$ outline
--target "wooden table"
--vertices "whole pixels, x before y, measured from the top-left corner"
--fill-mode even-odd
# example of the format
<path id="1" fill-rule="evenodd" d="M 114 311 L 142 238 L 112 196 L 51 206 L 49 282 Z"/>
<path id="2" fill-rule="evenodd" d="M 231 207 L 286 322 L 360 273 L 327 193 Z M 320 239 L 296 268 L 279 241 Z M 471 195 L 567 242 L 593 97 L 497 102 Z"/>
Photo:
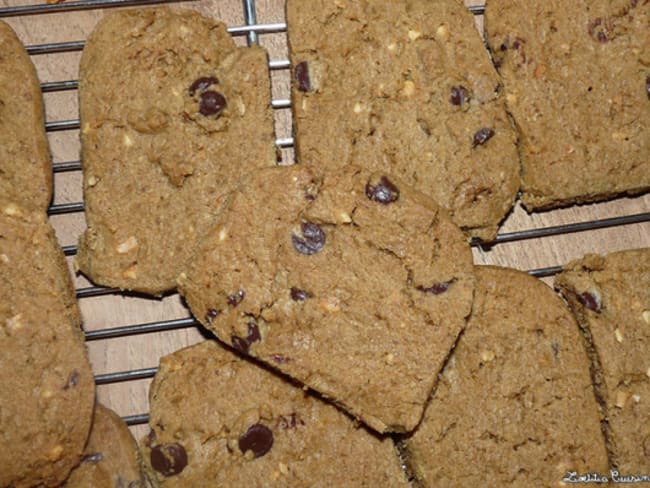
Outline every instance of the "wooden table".
<path id="1" fill-rule="evenodd" d="M 150 299 L 118 293 L 104 293 L 80 276 L 75 278 L 79 294 L 91 361 L 98 378 L 98 399 L 132 422 L 134 434 L 139 438 L 149 430 L 143 423 L 148 407 L 148 387 L 159 357 L 187 345 L 203 340 L 205 334 L 189 319 L 190 315 L 176 294 L 160 299 Z M 85 225 L 83 212 L 74 204 L 82 201 L 81 172 L 76 164 L 67 165 L 59 164 L 78 161 L 80 148 L 75 121 L 78 117 L 76 84 L 57 83 L 77 79 L 81 48 L 73 46 L 68 52 L 53 52 L 46 46 L 32 57 L 44 86 L 47 123 L 65 121 L 50 126 L 49 139 L 55 165 L 55 195 L 51 218 L 62 246 L 74 246 Z M 496 264 L 527 270 L 554 267 L 589 252 L 601 253 L 650 245 L 650 223 L 646 217 L 645 222 L 611 226 L 596 230 L 569 232 L 565 229 L 559 235 L 525 238 L 515 233 L 511 242 L 502 242 L 488 248 L 474 247 L 474 257 L 476 264 Z M 27 46 L 84 40 L 107 10 L 100 8 L 60 12 L 55 9 L 69 8 L 74 2 L 66 2 L 34 15 L 0 15 L 12 25 Z M 518 205 L 501 228 L 501 234 L 645 213 L 650 211 L 650 195 L 631 199 L 627 198 L 605 203 L 575 207 L 530 215 Z M 271 32 L 259 34 L 259 42 L 269 50 L 272 66 L 273 98 L 286 107 L 289 98 L 286 35 L 284 28 L 269 26 Z M 229 26 L 242 26 L 246 24 L 242 0 L 183 1 L 183 6 L 197 9 L 224 22 Z M 256 0 L 257 24 L 284 23 L 284 0 Z M 291 138 L 290 109 L 278 107 L 275 111 L 277 138 Z M 154 324 L 152 332 L 110 329 L 137 324 Z M 34 4 L 23 0 L 0 0 L 0 7 L 13 7 Z M 291 162 L 293 155 L 290 147 L 283 150 L 284 161 Z M 245 33 L 236 37 L 241 44 L 247 41 Z M 474 0 L 467 4 L 480 5 L 481 0 Z M 56 51 L 65 51 L 62 46 L 54 46 Z M 477 24 L 480 28 L 482 19 L 477 15 Z M 552 269 L 540 274 L 550 274 Z"/>

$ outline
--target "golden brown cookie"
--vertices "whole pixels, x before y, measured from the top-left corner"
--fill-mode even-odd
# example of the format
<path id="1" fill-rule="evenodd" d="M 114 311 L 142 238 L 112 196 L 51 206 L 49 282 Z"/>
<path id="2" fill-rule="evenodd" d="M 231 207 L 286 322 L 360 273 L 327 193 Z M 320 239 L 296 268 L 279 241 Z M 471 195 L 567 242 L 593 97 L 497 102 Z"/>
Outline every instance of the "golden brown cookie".
<path id="1" fill-rule="evenodd" d="M 520 146 L 522 158 L 522 202 L 530 211 L 642 192 L 650 189 L 650 98 L 650 2 L 643 0 L 552 0 L 533 2 L 526 0 L 487 0 L 485 21 L 487 36 L 494 58 L 504 82 L 504 90 L 508 107 L 520 132 Z"/>
<path id="2" fill-rule="evenodd" d="M 297 157 L 301 163 L 336 171 L 352 163 L 373 170 L 393 174 L 433 199 L 450 213 L 453 221 L 470 235 L 489 240 L 496 236 L 497 226 L 513 205 L 519 186 L 519 163 L 514 129 L 507 116 L 499 78 L 475 26 L 472 15 L 459 0 L 410 0 L 399 2 L 376 0 L 349 1 L 315 0 L 288 0 L 287 5 L 288 36 L 293 78 L 292 95 Z"/>
<path id="3" fill-rule="evenodd" d="M 618 470 L 620 475 L 650 475 L 650 248 L 612 253 L 606 256 L 588 255 L 565 266 L 564 270 L 556 279 L 555 284 L 570 304 L 589 343 L 596 389 L 602 401 L 606 417 L 605 430 L 612 469 Z"/>
<path id="4" fill-rule="evenodd" d="M 81 328 L 81 321 L 67 264 L 52 229 L 41 211 L 31 213 L 15 205 L 0 204 L 0 364 L 0 474 L 0 487 L 59 486 L 80 461 L 91 423 L 94 398 L 94 379 L 88 360 Z"/>
<path id="5" fill-rule="evenodd" d="M 206 341 L 162 358 L 150 391 L 151 414 L 150 419 L 151 433 L 143 440 L 144 456 L 154 487 L 189 487 L 198 488 L 251 486 L 324 487 L 336 486 L 365 487 L 408 487 L 394 444 L 391 439 L 378 437 L 330 405 L 315 398 L 274 374 L 238 357 L 214 341 Z"/>
<path id="6" fill-rule="evenodd" d="M 145 488 L 144 472 L 142 468 L 139 448 L 128 427 L 116 413 L 100 404 L 96 403 L 90 435 L 84 451 L 84 455 L 79 466 L 73 470 L 64 487 L 69 488 Z"/>
<path id="7" fill-rule="evenodd" d="M 238 191 L 233 193 L 184 273 L 179 277 L 179 288 L 196 318 L 227 344 L 262 361 L 325 395 L 378 432 L 412 430 L 417 424 L 444 361 L 470 313 L 473 289 L 472 255 L 464 235 L 432 201 L 395 178 L 350 167 L 336 175 L 317 176 L 310 165 L 261 169 L 244 181 Z"/>
<path id="8" fill-rule="evenodd" d="M 607 454 L 600 428 L 599 410 L 589 374 L 589 363 L 577 325 L 569 310 L 559 297 L 543 283 L 519 271 L 493 267 L 477 267 L 476 298 L 470 320 L 444 370 L 438 387 L 417 430 L 406 442 L 409 458 L 408 462 L 423 487 L 453 486 L 457 487 L 500 486 L 516 486 L 557 487 L 571 470 L 583 474 L 597 472 L 607 477 Z"/>
<path id="9" fill-rule="evenodd" d="M 158 295 L 175 287 L 175 278 L 201 235 L 207 230 L 224 194 L 232 189 L 240 177 L 255 168 L 274 165 L 276 158 L 273 134 L 267 54 L 260 48 L 237 48 L 223 25 L 196 12 L 157 8 L 120 11 L 105 17 L 88 39 L 80 66 L 80 106 L 84 191 L 88 228 L 80 240 L 77 264 L 95 283 Z"/>
<path id="10" fill-rule="evenodd" d="M 52 194 L 52 173 L 49 149 L 44 126 L 44 111 L 40 85 L 36 71 L 23 45 L 9 25 L 0 20 L 0 195 L 9 202 L 13 202 L 31 210 L 46 210 L 50 202 Z"/>

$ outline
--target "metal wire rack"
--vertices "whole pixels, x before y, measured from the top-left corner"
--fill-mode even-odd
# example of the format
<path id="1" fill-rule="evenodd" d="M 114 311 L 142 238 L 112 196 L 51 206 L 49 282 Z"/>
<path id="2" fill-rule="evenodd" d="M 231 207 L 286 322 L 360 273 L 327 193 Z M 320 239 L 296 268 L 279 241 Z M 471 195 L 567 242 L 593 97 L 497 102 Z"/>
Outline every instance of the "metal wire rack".
<path id="1" fill-rule="evenodd" d="M 482 249 L 489 249 L 503 243 L 560 235 L 619 226 L 650 222 L 650 211 L 631 215 L 523 230 L 499 234 L 493 242 L 472 241 L 470 245 Z M 59 3 L 30 5 L 0 8 L 0 18 L 38 15 L 85 10 L 154 5 L 185 2 L 189 0 L 81 0 Z M 179 329 L 199 327 L 199 323 L 192 317 L 142 323 L 85 332 L 86 341 L 96 341 Z M 245 36 L 248 43 L 258 43 L 261 35 L 275 33 L 286 33 L 286 23 L 282 21 L 261 24 L 257 22 L 255 0 L 242 0 L 243 17 L 246 25 L 230 26 L 227 30 L 234 36 Z M 155 375 L 157 367 L 95 375 L 95 382 L 99 385 L 150 378 Z M 27 51 L 31 56 L 82 51 L 84 40 L 33 45 L 27 45 Z M 91 286 L 75 290 L 79 300 L 91 297 L 120 294 L 119 289 Z M 77 90 L 78 80 L 65 80 L 40 84 L 44 93 Z M 49 215 L 63 215 L 84 212 L 83 202 L 50 205 Z M 47 132 L 79 130 L 79 119 L 46 121 Z M 81 171 L 81 161 L 54 162 L 52 171 L 59 173 Z M 562 267 L 557 266 L 528 270 L 532 276 L 545 277 L 555 275 Z M 286 71 L 291 66 L 288 59 L 278 59 L 269 61 L 269 70 L 274 71 Z M 122 417 L 131 426 L 148 422 L 148 414 L 144 413 Z M 272 103 L 273 109 L 288 109 L 291 103 L 289 99 L 273 99 Z M 293 138 L 276 138 L 276 145 L 280 148 L 293 148 Z M 77 247 L 72 245 L 62 247 L 66 256 L 76 255 Z M 469 6 L 469 10 L 476 15 L 481 15 L 485 12 L 483 6 Z"/>

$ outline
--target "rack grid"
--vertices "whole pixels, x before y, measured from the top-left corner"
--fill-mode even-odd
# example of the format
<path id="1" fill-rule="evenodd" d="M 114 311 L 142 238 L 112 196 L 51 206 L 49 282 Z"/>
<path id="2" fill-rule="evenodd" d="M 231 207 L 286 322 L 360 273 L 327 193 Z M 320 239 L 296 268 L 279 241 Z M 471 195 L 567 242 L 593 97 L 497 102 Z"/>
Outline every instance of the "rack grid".
<path id="1" fill-rule="evenodd" d="M 643 196 L 635 199 L 623 199 L 614 204 L 619 215 L 611 216 L 598 210 L 607 205 L 608 212 L 612 204 L 595 204 L 590 206 L 596 218 L 566 222 L 564 214 L 557 220 L 552 216 L 563 212 L 546 212 L 541 220 L 549 220 L 551 225 L 534 225 L 538 219 L 524 215 L 517 218 L 525 227 L 501 232 L 493 242 L 471 241 L 476 262 L 485 264 L 500 259 L 490 259 L 494 249 L 506 243 L 520 244 L 524 252 L 535 254 L 537 250 L 526 242 L 607 229 L 621 228 L 620 233 L 630 233 L 627 226 L 635 226 L 637 236 L 631 239 L 624 238 L 624 246 L 650 245 L 650 198 Z M 29 23 L 29 18 L 66 13 L 73 15 L 82 11 L 123 7 L 139 7 L 166 4 L 186 4 L 191 8 L 198 4 L 210 4 L 208 0 L 202 2 L 183 0 L 82 0 L 57 3 L 0 7 L 0 18 Z M 239 3 L 245 25 L 229 26 L 228 31 L 234 36 L 245 37 L 247 43 L 263 43 L 264 36 L 271 34 L 287 35 L 282 8 L 283 1 L 266 0 L 275 8 L 271 9 L 276 21 L 258 24 L 258 11 L 254 0 L 212 0 L 212 3 Z M 86 331 L 85 337 L 88 344 L 112 339 L 201 327 L 192 316 L 137 323 Z M 118 383 L 153 378 L 157 368 L 151 367 L 97 374 L 95 380 L 97 385 L 113 385 Z M 31 56 L 56 56 L 63 53 L 74 53 L 83 50 L 84 39 L 71 41 L 26 45 Z M 92 298 L 133 296 L 115 289 L 84 285 L 77 287 L 76 294 L 80 301 Z M 286 48 L 277 59 L 269 61 L 269 71 L 280 75 L 274 84 L 288 86 L 290 62 L 286 59 Z M 68 217 L 84 212 L 83 201 L 51 204 L 48 212 L 50 216 Z M 42 82 L 41 87 L 44 94 L 77 91 L 78 80 Z M 47 120 L 46 129 L 49 134 L 79 130 L 79 119 Z M 542 278 L 554 275 L 568 259 L 559 253 L 553 265 L 527 270 L 531 275 Z M 54 174 L 81 173 L 81 162 L 77 160 L 53 162 Z M 134 426 L 147 423 L 148 413 L 122 415 L 127 424 Z M 273 98 L 272 105 L 276 112 L 290 110 L 291 103 L 287 96 Z M 279 148 L 292 150 L 294 140 L 289 136 L 278 137 L 276 129 L 276 143 Z M 596 239 L 599 245 L 585 249 L 590 252 L 606 252 L 611 250 L 606 238 Z M 468 0 L 468 8 L 477 16 L 483 16 L 484 7 Z M 76 254 L 76 245 L 62 245 L 65 255 L 71 257 Z M 290 120 L 284 120 L 285 131 L 290 134 Z M 109 405 L 122 413 L 125 409 L 120 405 Z M 151 357 L 151 361 L 156 364 L 159 357 Z"/>

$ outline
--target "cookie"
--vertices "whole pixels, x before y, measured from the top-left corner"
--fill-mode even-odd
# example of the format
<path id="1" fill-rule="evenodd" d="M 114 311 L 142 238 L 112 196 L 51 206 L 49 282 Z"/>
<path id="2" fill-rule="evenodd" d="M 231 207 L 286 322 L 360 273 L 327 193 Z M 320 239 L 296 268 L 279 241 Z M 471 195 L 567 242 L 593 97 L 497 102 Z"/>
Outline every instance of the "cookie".
<path id="1" fill-rule="evenodd" d="M 258 170 L 233 193 L 184 273 L 179 276 L 179 289 L 196 317 L 222 341 L 288 375 L 328 397 L 378 432 L 402 432 L 412 430 L 419 420 L 438 373 L 470 311 L 473 291 L 472 257 L 465 236 L 433 202 L 392 177 L 350 167 L 336 175 L 318 176 L 311 167 L 299 165 Z"/>
<path id="2" fill-rule="evenodd" d="M 494 238 L 498 225 L 513 205 L 519 186 L 519 163 L 514 129 L 507 115 L 500 81 L 476 28 L 472 14 L 457 0 L 410 0 L 406 2 L 362 1 L 288 0 L 287 5 L 287 23 L 292 69 L 292 102 L 297 156 L 300 162 L 336 171 L 352 163 L 376 171 L 394 174 L 416 189 L 431 197 L 451 214 L 453 221 L 470 235 L 487 240 Z"/>
<path id="3" fill-rule="evenodd" d="M 175 278 L 192 251 L 194 244 L 208 227 L 224 194 L 233 188 L 240 177 L 256 168 L 275 165 L 276 159 L 270 98 L 267 52 L 260 48 L 237 47 L 223 25 L 196 12 L 157 8 L 120 11 L 105 17 L 88 39 L 81 61 L 79 86 L 84 190 L 88 228 L 80 239 L 77 263 L 80 270 L 98 284 L 157 295 L 174 288 Z"/>
<path id="4" fill-rule="evenodd" d="M 392 439 L 377 437 L 332 406 L 315 398 L 272 373 L 236 356 L 214 341 L 205 341 L 162 358 L 150 391 L 150 419 L 151 433 L 142 441 L 143 453 L 155 487 L 274 486 L 311 487 L 345 486 L 372 487 L 379 486 L 404 487 L 408 486 Z"/>
<path id="5" fill-rule="evenodd" d="M 0 487 L 59 486 L 80 460 L 90 428 L 94 398 L 94 379 L 88 360 L 81 328 L 81 321 L 67 264 L 43 211 L 32 212 L 12 204 L 0 207 L 0 297 L 0 402 Z"/>
<path id="6" fill-rule="evenodd" d="M 423 486 L 559 486 L 570 471 L 607 474 L 607 455 L 600 429 L 600 415 L 589 372 L 589 362 L 575 320 L 562 300 L 543 283 L 519 271 L 493 267 L 476 267 L 476 296 L 472 315 L 444 370 L 438 387 L 417 430 L 405 443 L 409 457 L 408 462 Z"/>
<path id="7" fill-rule="evenodd" d="M 488 41 L 503 81 L 508 108 L 519 128 L 522 163 L 522 202 L 528 210 L 545 209 L 570 204 L 600 200 L 623 194 L 635 194 L 650 189 L 650 127 L 647 122 L 650 117 L 650 28 L 650 3 L 646 0 L 552 0 L 534 3 L 524 0 L 487 0 L 485 21 Z"/>
<path id="8" fill-rule="evenodd" d="M 116 413 L 96 402 L 91 430 L 81 463 L 78 467 L 74 469 L 64 486 L 68 488 L 145 488 L 144 473 L 142 469 L 139 448 L 128 427 Z"/>
<path id="9" fill-rule="evenodd" d="M 650 341 L 650 248 L 613 253 L 606 256 L 588 255 L 565 266 L 563 272 L 556 277 L 555 285 L 569 302 L 588 341 L 597 393 L 602 401 L 606 416 L 605 433 L 610 454 L 611 468 L 618 470 L 621 475 L 649 475 L 650 468 Z"/>
<path id="10" fill-rule="evenodd" d="M 44 111 L 40 85 L 36 71 L 23 45 L 9 25 L 0 20 L 0 195 L 8 201 L 17 203 L 26 209 L 47 211 L 52 195 L 52 173 L 49 149 L 44 126 Z"/>

